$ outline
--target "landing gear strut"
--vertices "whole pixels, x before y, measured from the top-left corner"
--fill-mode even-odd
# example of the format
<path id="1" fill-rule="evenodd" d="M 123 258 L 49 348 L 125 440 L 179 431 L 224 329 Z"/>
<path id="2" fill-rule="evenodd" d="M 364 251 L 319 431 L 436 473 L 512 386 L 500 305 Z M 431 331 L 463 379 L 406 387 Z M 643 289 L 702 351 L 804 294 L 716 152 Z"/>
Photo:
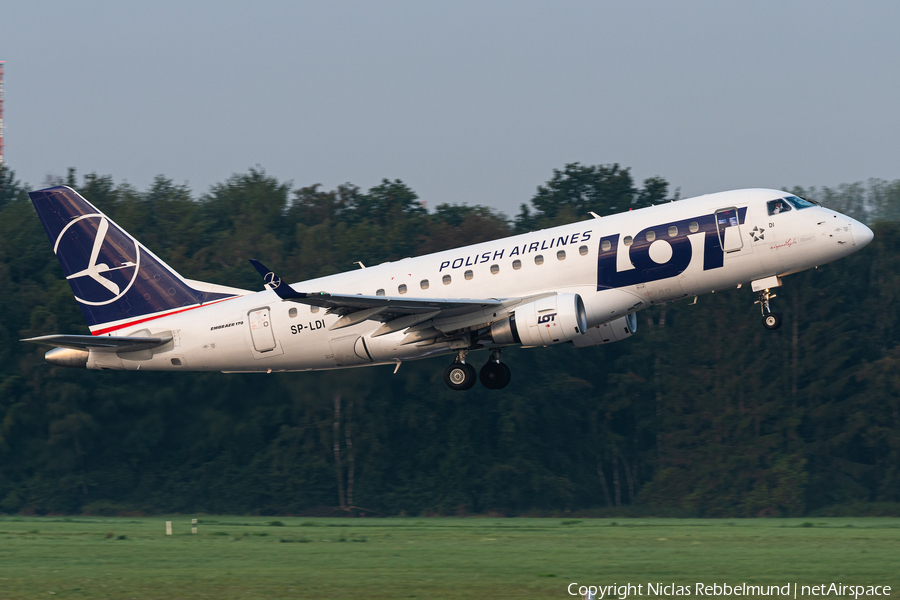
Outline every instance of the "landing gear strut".
<path id="1" fill-rule="evenodd" d="M 501 389 L 507 386 L 511 379 L 511 372 L 508 366 L 504 363 L 500 362 L 500 349 L 494 349 L 490 358 L 480 371 L 480 379 L 483 385 L 489 389 Z"/>
<path id="2" fill-rule="evenodd" d="M 763 323 L 764 327 L 770 330 L 776 330 L 781 326 L 782 320 L 781 315 L 778 313 L 772 312 L 770 306 L 770 300 L 776 297 L 776 295 L 771 293 L 769 288 L 759 291 L 759 300 L 754 303 L 760 304 L 763 317 Z"/>
<path id="3" fill-rule="evenodd" d="M 459 391 L 467 390 L 473 387 L 477 380 L 477 375 L 474 367 L 464 361 L 468 350 L 460 350 L 455 361 L 445 369 L 444 378 L 445 382 L 451 389 Z"/>

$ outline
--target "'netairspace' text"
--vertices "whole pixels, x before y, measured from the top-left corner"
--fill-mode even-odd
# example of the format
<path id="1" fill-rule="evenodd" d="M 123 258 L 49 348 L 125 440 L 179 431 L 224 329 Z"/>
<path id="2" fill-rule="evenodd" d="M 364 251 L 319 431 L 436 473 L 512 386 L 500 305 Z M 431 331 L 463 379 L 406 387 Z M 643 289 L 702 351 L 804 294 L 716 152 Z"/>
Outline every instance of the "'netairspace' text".
<path id="1" fill-rule="evenodd" d="M 570 583 L 567 589 L 569 594 L 575 596 L 591 596 L 599 600 L 606 598 L 624 600 L 630 596 L 745 596 L 749 595 L 760 596 L 809 597 L 852 597 L 856 599 L 862 596 L 891 596 L 891 587 L 880 585 L 847 585 L 840 583 L 809 585 L 787 584 L 782 586 L 772 585 L 754 585 L 743 583 L 733 585 L 696 583 L 692 586 L 672 583 L 622 584 L 602 585 L 581 585 L 577 583 Z"/>

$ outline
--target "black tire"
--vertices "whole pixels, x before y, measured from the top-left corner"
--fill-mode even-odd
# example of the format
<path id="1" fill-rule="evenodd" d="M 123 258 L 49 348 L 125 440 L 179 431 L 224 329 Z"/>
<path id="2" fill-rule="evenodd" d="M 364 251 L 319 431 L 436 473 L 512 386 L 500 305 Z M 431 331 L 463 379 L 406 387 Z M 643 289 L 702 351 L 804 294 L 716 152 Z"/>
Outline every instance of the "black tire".
<path id="1" fill-rule="evenodd" d="M 478 381 L 478 375 L 475 367 L 467 363 L 464 365 L 468 373 L 467 383 L 464 389 L 466 390 L 470 389 L 476 385 Z"/>
<path id="2" fill-rule="evenodd" d="M 474 386 L 477 380 L 477 374 L 474 368 L 470 364 L 454 362 L 445 369 L 444 378 L 445 382 L 451 390 L 460 391 L 464 391 L 469 389 Z"/>
<path id="3" fill-rule="evenodd" d="M 509 369 L 502 363 L 495 362 L 494 360 L 491 360 L 481 368 L 479 376 L 481 382 L 487 389 L 500 389 L 504 387 L 509 383 L 510 377 Z"/>
<path id="4" fill-rule="evenodd" d="M 763 324 L 766 329 L 772 330 L 776 330 L 780 327 L 782 323 L 782 319 L 780 314 L 775 312 L 764 315 Z"/>

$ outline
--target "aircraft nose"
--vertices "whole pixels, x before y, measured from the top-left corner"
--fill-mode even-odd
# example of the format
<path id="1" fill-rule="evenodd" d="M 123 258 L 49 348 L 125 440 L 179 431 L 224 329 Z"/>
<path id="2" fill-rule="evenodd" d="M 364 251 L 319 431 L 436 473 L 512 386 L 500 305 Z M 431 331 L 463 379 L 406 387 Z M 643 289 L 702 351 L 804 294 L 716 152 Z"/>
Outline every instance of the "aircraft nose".
<path id="1" fill-rule="evenodd" d="M 851 228 L 852 234 L 856 247 L 861 248 L 869 244 L 874 239 L 874 234 L 872 230 L 864 224 L 853 220 Z"/>

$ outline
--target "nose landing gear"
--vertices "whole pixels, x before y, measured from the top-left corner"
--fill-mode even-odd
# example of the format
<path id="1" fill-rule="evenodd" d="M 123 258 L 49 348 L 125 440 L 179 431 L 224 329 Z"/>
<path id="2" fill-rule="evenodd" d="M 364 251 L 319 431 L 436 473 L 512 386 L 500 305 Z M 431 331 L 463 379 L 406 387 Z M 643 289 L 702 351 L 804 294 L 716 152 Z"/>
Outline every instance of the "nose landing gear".
<path id="1" fill-rule="evenodd" d="M 781 314 L 771 311 L 770 304 L 770 300 L 776 297 L 776 295 L 771 293 L 769 288 L 765 288 L 759 292 L 759 299 L 754 304 L 760 304 L 763 317 L 763 324 L 766 329 L 775 330 L 781 326 L 782 321 Z"/>

